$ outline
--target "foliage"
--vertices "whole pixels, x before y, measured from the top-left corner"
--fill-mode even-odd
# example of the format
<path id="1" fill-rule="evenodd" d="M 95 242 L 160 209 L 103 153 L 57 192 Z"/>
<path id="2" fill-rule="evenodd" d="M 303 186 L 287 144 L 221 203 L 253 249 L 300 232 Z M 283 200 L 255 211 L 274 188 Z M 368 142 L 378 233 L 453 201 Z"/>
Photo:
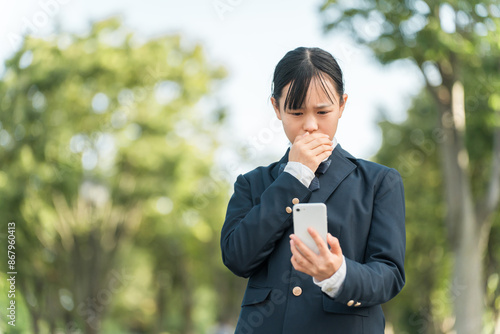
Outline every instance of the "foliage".
<path id="1" fill-rule="evenodd" d="M 384 305 L 387 320 L 394 328 L 395 333 L 407 333 L 439 332 L 439 328 L 451 315 L 451 305 L 446 295 L 451 262 L 449 256 L 450 248 L 446 239 L 446 231 L 442 222 L 444 218 L 444 209 L 442 175 L 439 157 L 439 143 L 441 139 L 436 117 L 430 98 L 422 92 L 409 111 L 407 120 L 399 125 L 385 120 L 380 123 L 383 135 L 383 143 L 375 158 L 377 162 L 397 169 L 402 176 L 405 188 L 406 212 L 407 246 L 405 265 L 407 282 L 405 288 L 395 299 Z"/>
<path id="2" fill-rule="evenodd" d="M 111 18 L 94 24 L 85 36 L 62 33 L 46 39 L 26 37 L 20 50 L 6 62 L 6 72 L 0 83 L 0 162 L 0 219 L 4 232 L 8 221 L 16 221 L 17 245 L 16 252 L 19 290 L 30 313 L 31 321 L 15 328 L 19 332 L 53 332 L 58 328 L 71 332 L 81 330 L 87 333 L 118 331 L 188 333 L 195 331 L 203 332 L 216 321 L 228 301 L 217 297 L 216 285 L 221 289 L 233 282 L 229 275 L 218 276 L 222 269 L 218 248 L 218 232 L 222 223 L 227 192 L 227 183 L 211 176 L 214 154 L 218 146 L 213 134 L 221 123 L 224 111 L 218 106 L 210 108 L 210 97 L 217 89 L 217 83 L 226 76 L 225 69 L 209 64 L 200 45 L 187 45 L 177 34 L 143 41 L 123 27 L 119 19 Z"/>
<path id="3" fill-rule="evenodd" d="M 408 118 L 400 124 L 383 121 L 379 124 L 383 134 L 382 146 L 375 156 L 377 162 L 397 169 L 402 175 L 405 187 L 406 210 L 407 246 L 405 265 L 407 280 L 405 288 L 395 299 L 384 305 L 387 320 L 393 327 L 395 333 L 445 333 L 451 330 L 453 323 L 452 301 L 465 287 L 451 278 L 451 247 L 446 237 L 447 233 L 443 221 L 445 216 L 444 189 L 439 144 L 442 139 L 442 132 L 438 125 L 437 115 L 430 96 L 424 91 L 415 100 L 408 112 Z M 500 290 L 498 279 L 500 268 L 499 243 L 500 215 L 498 211 L 494 216 L 493 228 L 489 238 L 485 267 L 488 312 L 485 319 L 486 333 L 493 332 L 493 320 L 497 317 L 500 304 Z M 475 142 L 477 149 L 471 153 L 472 178 L 479 181 L 487 177 L 485 169 L 489 159 L 487 152 L 491 145 L 492 128 L 486 129 L 479 125 L 475 117 L 469 114 L 468 121 L 471 140 Z M 478 108 L 484 113 L 483 120 L 490 114 L 484 104 Z M 477 181 L 476 188 L 481 183 Z M 482 184 L 483 190 L 486 185 Z"/>

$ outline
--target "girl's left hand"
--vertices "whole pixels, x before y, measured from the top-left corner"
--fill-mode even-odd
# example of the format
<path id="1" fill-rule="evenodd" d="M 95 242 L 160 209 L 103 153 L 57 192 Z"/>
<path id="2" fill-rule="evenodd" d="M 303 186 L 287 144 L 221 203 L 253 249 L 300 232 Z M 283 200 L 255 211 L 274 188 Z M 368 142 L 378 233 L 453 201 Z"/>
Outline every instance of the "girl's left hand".
<path id="1" fill-rule="evenodd" d="M 342 251 L 338 239 L 334 237 L 328 232 L 327 241 L 331 248 L 329 250 L 327 245 L 313 228 L 309 227 L 308 231 L 318 247 L 320 253 L 317 254 L 307 247 L 296 235 L 292 234 L 290 236 L 290 243 L 292 255 L 291 262 L 295 270 L 305 273 L 313 277 L 318 281 L 322 281 L 331 277 L 340 267 L 343 261 Z"/>

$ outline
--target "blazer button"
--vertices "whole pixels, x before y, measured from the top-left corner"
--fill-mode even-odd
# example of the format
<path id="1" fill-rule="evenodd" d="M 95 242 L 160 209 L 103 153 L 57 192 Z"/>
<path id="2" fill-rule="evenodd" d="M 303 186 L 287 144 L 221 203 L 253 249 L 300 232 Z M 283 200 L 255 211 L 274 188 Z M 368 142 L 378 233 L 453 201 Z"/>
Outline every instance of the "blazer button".
<path id="1" fill-rule="evenodd" d="M 287 213 L 290 213 L 288 214 L 292 213 L 292 208 L 290 207 L 286 207 L 286 209 L 285 209 Z"/>
<path id="2" fill-rule="evenodd" d="M 294 296 L 300 296 L 302 294 L 302 290 L 301 287 L 297 286 L 293 288 L 292 292 Z"/>
<path id="3" fill-rule="evenodd" d="M 359 302 L 358 302 L 354 305 L 354 307 L 358 307 L 362 304 Z"/>
<path id="4" fill-rule="evenodd" d="M 293 197 L 292 202 L 294 205 L 299 203 L 299 199 L 298 198 L 294 198 Z"/>
<path id="5" fill-rule="evenodd" d="M 347 304 L 347 306 L 351 307 L 355 302 L 353 301 L 355 300 L 350 300 Z"/>

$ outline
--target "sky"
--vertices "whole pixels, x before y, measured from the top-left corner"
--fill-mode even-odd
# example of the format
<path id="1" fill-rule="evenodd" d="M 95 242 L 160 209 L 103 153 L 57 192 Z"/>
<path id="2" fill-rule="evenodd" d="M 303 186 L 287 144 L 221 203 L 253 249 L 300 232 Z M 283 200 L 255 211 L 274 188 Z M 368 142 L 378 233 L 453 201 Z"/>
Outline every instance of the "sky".
<path id="1" fill-rule="evenodd" d="M 19 46 L 15 38 L 28 30 L 34 35 L 45 36 L 52 34 L 56 25 L 63 31 L 81 33 L 88 29 L 91 22 L 103 19 L 113 15 L 120 15 L 125 25 L 145 38 L 180 33 L 187 46 L 198 42 L 204 47 L 208 59 L 215 64 L 225 66 L 229 74 L 217 95 L 229 112 L 226 127 L 219 137 L 222 142 L 222 148 L 219 152 L 221 161 L 238 166 L 230 169 L 232 177 L 251 168 L 252 164 L 267 164 L 280 158 L 288 146 L 288 142 L 276 117 L 270 101 L 272 75 L 277 62 L 289 51 L 299 46 L 320 47 L 332 53 L 337 59 L 344 73 L 345 91 L 349 96 L 347 105 L 339 125 L 336 137 L 343 148 L 358 158 L 370 159 L 379 149 L 381 142 L 381 134 L 376 122 L 381 120 L 382 114 L 391 121 L 402 122 L 413 97 L 420 92 L 423 82 L 418 71 L 406 62 L 398 62 L 385 67 L 377 63 L 369 50 L 356 44 L 346 33 L 339 31 L 326 34 L 322 31 L 323 19 L 319 12 L 321 1 L 279 0 L 274 1 L 258 0 L 207 0 L 173 1 L 146 0 L 140 1 L 118 0 L 25 0 L 18 2 L 0 1 L 0 63 L 12 55 Z M 239 162 L 237 147 L 247 147 L 254 159 L 249 163 L 243 164 Z M 4 68 L 0 64 L 0 74 Z"/>

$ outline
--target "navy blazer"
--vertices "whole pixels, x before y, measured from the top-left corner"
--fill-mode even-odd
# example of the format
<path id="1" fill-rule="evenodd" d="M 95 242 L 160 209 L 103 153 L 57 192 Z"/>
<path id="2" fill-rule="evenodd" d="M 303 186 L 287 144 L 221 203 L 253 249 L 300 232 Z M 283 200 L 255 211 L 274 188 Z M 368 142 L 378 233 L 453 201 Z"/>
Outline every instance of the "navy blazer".
<path id="1" fill-rule="evenodd" d="M 324 175 L 319 176 L 320 189 L 312 192 L 293 176 L 286 172 L 279 173 L 280 164 L 288 162 L 288 150 L 281 160 L 266 167 L 259 167 L 244 175 L 239 175 L 234 186 L 234 193 L 229 202 L 225 220 L 221 233 L 221 244 L 223 263 L 236 275 L 249 278 L 237 326 L 236 333 L 296 334 L 311 333 L 352 333 L 383 334 L 385 325 L 381 304 L 396 296 L 405 284 L 404 266 L 405 248 L 405 212 L 403 184 L 400 174 L 396 170 L 371 162 L 355 158 L 337 145 L 330 157 L 332 164 Z M 328 231 L 339 240 L 346 261 L 347 271 L 344 283 L 336 298 L 331 298 L 315 285 L 311 276 L 297 271 L 292 267 L 289 236 L 293 231 L 291 208 L 293 198 L 303 202 L 322 202 L 327 205 Z"/>

